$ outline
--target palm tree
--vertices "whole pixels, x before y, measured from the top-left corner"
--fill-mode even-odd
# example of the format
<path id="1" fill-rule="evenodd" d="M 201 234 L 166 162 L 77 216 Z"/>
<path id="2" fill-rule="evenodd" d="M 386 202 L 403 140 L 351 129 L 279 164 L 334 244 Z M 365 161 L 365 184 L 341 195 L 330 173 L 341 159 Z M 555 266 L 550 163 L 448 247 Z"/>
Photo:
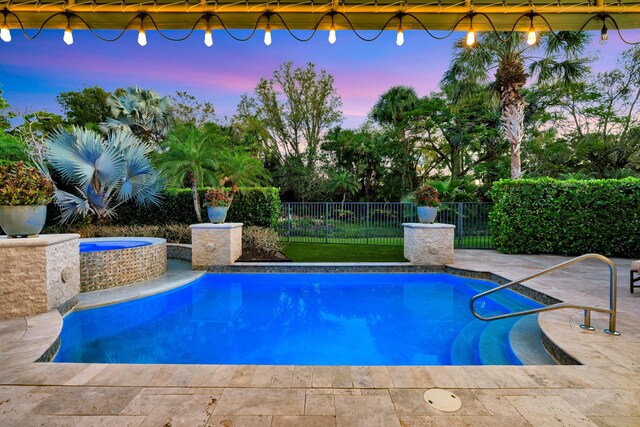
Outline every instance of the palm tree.
<path id="1" fill-rule="evenodd" d="M 333 175 L 329 180 L 329 184 L 331 191 L 338 192 L 342 193 L 342 210 L 344 210 L 344 203 L 345 203 L 347 194 L 355 194 L 361 189 L 361 185 L 349 172 L 343 171 Z"/>
<path id="2" fill-rule="evenodd" d="M 228 151 L 221 162 L 220 167 L 220 185 L 230 184 L 232 196 L 237 192 L 239 186 L 256 186 L 271 182 L 271 177 L 260 160 L 253 157 L 246 151 L 239 149 L 236 150 Z"/>
<path id="3" fill-rule="evenodd" d="M 588 60 L 581 55 L 588 42 L 589 34 L 582 32 L 573 32 L 543 33 L 539 41 L 532 46 L 527 43 L 523 33 L 499 33 L 489 32 L 480 35 L 477 45 L 470 49 L 462 39 L 456 43 L 454 57 L 440 84 L 442 88 L 454 102 L 463 98 L 469 93 L 469 88 L 479 84 L 484 84 L 490 79 L 489 75 L 495 68 L 495 89 L 500 96 L 501 108 L 501 129 L 504 136 L 509 142 L 511 155 L 511 178 L 518 179 L 522 176 L 521 163 L 521 144 L 524 134 L 524 115 L 526 103 L 521 94 L 521 90 L 531 77 L 542 83 L 551 83 L 569 86 L 580 80 L 589 70 L 586 64 Z"/>
<path id="4" fill-rule="evenodd" d="M 73 126 L 70 133 L 61 127 L 50 135 L 45 143 L 44 159 L 57 173 L 68 187 L 77 189 L 75 194 L 55 188 L 54 200 L 61 211 L 61 222 L 66 222 L 80 216 L 85 216 L 91 213 L 96 214 L 98 222 L 104 222 L 115 215 L 115 209 L 123 203 L 132 200 L 142 207 L 158 204 L 161 184 L 149 158 L 149 147 L 132 134 L 117 131 L 111 132 L 106 138 L 96 131 Z M 49 176 L 47 167 L 42 163 L 38 165 L 41 171 Z"/>
<path id="5" fill-rule="evenodd" d="M 105 132 L 116 129 L 132 133 L 144 141 L 150 142 L 158 146 L 168 133 L 173 122 L 170 111 L 171 106 L 169 97 L 163 97 L 153 90 L 147 90 L 136 87 L 129 87 L 123 95 L 112 94 L 107 100 L 112 116 L 106 119 L 106 121 L 100 124 L 100 129 Z"/>
<path id="6" fill-rule="evenodd" d="M 173 129 L 165 142 L 166 150 L 158 156 L 157 161 L 161 173 L 170 185 L 181 187 L 186 180 L 191 186 L 194 211 L 198 222 L 202 222 L 201 209 L 198 190 L 199 186 L 215 184 L 218 176 L 220 164 L 218 160 L 225 139 L 217 133 L 209 132 L 190 125 L 183 125 Z"/>
<path id="7" fill-rule="evenodd" d="M 394 127 L 400 126 L 404 120 L 406 114 L 415 108 L 419 100 L 414 88 L 406 86 L 394 86 L 380 96 L 378 100 L 372 109 L 371 116 L 377 123 Z M 401 139 L 405 140 L 403 127 L 400 127 Z"/>

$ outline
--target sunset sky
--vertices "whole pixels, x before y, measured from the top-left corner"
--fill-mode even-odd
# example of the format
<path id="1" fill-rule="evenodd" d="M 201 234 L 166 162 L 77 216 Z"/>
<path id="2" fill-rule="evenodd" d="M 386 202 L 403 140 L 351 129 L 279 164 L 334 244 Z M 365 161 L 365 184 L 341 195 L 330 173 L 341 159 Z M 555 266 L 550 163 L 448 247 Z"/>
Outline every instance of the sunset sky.
<path id="1" fill-rule="evenodd" d="M 134 85 L 154 89 L 164 95 L 172 94 L 177 90 L 184 90 L 204 100 L 213 101 L 220 119 L 233 114 L 241 95 L 252 91 L 260 77 L 269 77 L 280 63 L 290 60 L 301 66 L 310 61 L 334 75 L 337 89 L 343 99 L 344 125 L 350 127 L 359 126 L 379 95 L 391 86 L 400 84 L 414 86 L 420 96 L 434 91 L 449 62 L 452 42 L 465 34 L 456 32 L 450 39 L 442 41 L 433 40 L 422 32 L 406 31 L 403 47 L 395 46 L 395 32 L 390 31 L 373 43 L 362 42 L 349 32 L 339 31 L 335 45 L 328 44 L 325 33 L 320 33 L 309 43 L 296 42 L 284 31 L 274 31 L 272 46 L 263 45 L 262 33 L 247 43 L 235 42 L 224 33 L 214 32 L 214 45 L 210 49 L 204 46 L 201 31 L 185 42 L 177 43 L 166 41 L 149 30 L 147 47 L 140 47 L 136 42 L 136 31 L 131 31 L 116 43 L 101 42 L 85 31 L 74 31 L 74 45 L 68 46 L 62 42 L 62 31 L 46 31 L 34 41 L 29 41 L 13 30 L 13 40 L 9 43 L 0 43 L 0 84 L 5 96 L 14 108 L 60 112 L 55 97 L 60 91 L 79 90 L 84 86 L 99 85 L 107 90 Z M 620 53 L 629 47 L 621 42 L 616 34 L 611 31 L 609 44 L 599 46 L 595 33 L 589 53 L 600 57 L 593 66 L 596 71 L 612 69 Z M 640 30 L 625 31 L 625 38 L 635 41 L 640 40 Z"/>

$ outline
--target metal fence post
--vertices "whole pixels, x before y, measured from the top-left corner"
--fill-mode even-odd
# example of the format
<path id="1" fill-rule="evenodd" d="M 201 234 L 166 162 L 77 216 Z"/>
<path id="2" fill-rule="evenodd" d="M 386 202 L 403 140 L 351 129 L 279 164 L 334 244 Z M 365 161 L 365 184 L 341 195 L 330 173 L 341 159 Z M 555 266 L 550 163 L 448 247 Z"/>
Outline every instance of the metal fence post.
<path id="1" fill-rule="evenodd" d="M 325 216 L 326 228 L 325 239 L 325 243 L 328 243 L 329 229 L 329 203 L 327 202 L 325 202 Z"/>
<path id="2" fill-rule="evenodd" d="M 463 225 L 463 204 L 462 202 L 458 202 L 458 213 L 457 224 L 458 244 L 458 248 L 462 249 L 463 245 L 462 237 Z"/>
<path id="3" fill-rule="evenodd" d="M 288 213 L 288 232 L 287 241 L 290 241 L 291 239 L 291 225 L 292 227 L 291 220 L 291 204 L 289 203 L 287 203 Z"/>
<path id="4" fill-rule="evenodd" d="M 370 206 L 369 202 L 366 202 L 366 244 L 370 243 L 369 242 L 369 220 L 370 210 Z"/>

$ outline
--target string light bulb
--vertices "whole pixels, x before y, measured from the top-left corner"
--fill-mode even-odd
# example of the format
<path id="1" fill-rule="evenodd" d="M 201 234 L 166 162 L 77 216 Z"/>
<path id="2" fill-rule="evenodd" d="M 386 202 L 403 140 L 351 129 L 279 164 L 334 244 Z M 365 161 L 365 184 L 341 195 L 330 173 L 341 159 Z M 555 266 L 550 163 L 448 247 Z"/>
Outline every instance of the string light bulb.
<path id="1" fill-rule="evenodd" d="M 3 24 L 0 27 L 0 39 L 5 42 L 7 42 L 7 43 L 11 41 L 11 36 L 10 29 L 7 23 L 7 15 L 5 11 L 4 16 Z"/>
<path id="2" fill-rule="evenodd" d="M 608 28 L 607 28 L 605 20 L 603 18 L 603 26 L 601 30 L 600 42 L 600 45 L 604 45 L 607 43 L 608 39 Z"/>
<path id="3" fill-rule="evenodd" d="M 204 38 L 204 43 L 207 47 L 211 47 L 213 45 L 213 41 L 211 29 L 209 21 L 209 17 L 207 17 L 207 21 Z"/>
<path id="4" fill-rule="evenodd" d="M 537 35 L 536 30 L 533 24 L 533 16 L 530 17 L 531 21 L 530 28 L 529 28 L 527 36 L 527 44 L 531 46 L 535 45 L 537 43 L 538 39 Z"/>
<path id="5" fill-rule="evenodd" d="M 146 33 L 144 26 L 144 16 L 143 16 L 139 19 L 141 19 L 140 27 L 139 28 L 138 37 L 137 41 L 140 46 L 146 46 L 147 42 Z"/>
<path id="6" fill-rule="evenodd" d="M 402 17 L 400 17 L 400 21 L 399 26 L 397 32 L 396 42 L 397 46 L 402 46 L 404 43 L 404 33 L 402 25 Z"/>
<path id="7" fill-rule="evenodd" d="M 63 40 L 67 45 L 72 45 L 74 41 L 73 38 L 72 29 L 70 23 L 70 16 L 67 16 L 67 24 L 64 31 Z"/>
<path id="8" fill-rule="evenodd" d="M 264 44 L 267 46 L 270 46 L 272 42 L 271 32 L 270 25 L 270 18 L 268 15 L 267 20 L 267 24 L 265 28 L 264 40 Z"/>
<path id="9" fill-rule="evenodd" d="M 471 17 L 470 20 L 470 25 L 466 38 L 466 42 L 467 46 L 471 47 L 475 45 L 476 41 L 476 35 L 475 31 L 473 27 L 473 17 Z"/>
<path id="10" fill-rule="evenodd" d="M 331 18 L 331 24 L 329 32 L 328 40 L 330 44 L 334 44 L 336 41 L 336 31 L 334 23 L 334 16 L 332 13 Z"/>

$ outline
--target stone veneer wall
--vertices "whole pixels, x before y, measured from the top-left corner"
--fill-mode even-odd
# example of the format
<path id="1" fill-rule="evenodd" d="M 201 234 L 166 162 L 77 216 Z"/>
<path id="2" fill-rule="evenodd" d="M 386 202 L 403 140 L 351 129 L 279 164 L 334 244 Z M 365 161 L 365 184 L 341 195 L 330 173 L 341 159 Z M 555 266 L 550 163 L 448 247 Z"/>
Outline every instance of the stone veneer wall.
<path id="1" fill-rule="evenodd" d="M 455 226 L 447 224 L 431 224 L 407 223 L 402 225 L 404 226 L 404 255 L 412 264 L 423 265 L 441 265 L 454 263 L 454 238 Z"/>
<path id="2" fill-rule="evenodd" d="M 26 316 L 45 312 L 63 306 L 71 306 L 75 304 L 80 290 L 79 259 L 79 234 L 60 234 L 58 235 L 42 235 L 34 238 L 18 239 L 0 238 L 0 318 Z"/>
<path id="3" fill-rule="evenodd" d="M 167 246 L 167 258 L 170 259 L 185 261 L 190 262 L 192 261 L 192 248 L 190 244 L 168 243 Z"/>
<path id="4" fill-rule="evenodd" d="M 242 223 L 223 223 L 221 224 L 197 224 L 191 225 L 192 237 L 192 265 L 193 269 L 205 269 L 210 266 L 217 265 L 229 265 L 234 263 L 242 254 Z"/>
<path id="5" fill-rule="evenodd" d="M 154 244 L 125 249 L 80 253 L 80 280 L 82 292 L 111 288 L 153 278 L 165 274 L 167 267 L 167 248 L 165 239 L 158 239 L 163 241 Z"/>

